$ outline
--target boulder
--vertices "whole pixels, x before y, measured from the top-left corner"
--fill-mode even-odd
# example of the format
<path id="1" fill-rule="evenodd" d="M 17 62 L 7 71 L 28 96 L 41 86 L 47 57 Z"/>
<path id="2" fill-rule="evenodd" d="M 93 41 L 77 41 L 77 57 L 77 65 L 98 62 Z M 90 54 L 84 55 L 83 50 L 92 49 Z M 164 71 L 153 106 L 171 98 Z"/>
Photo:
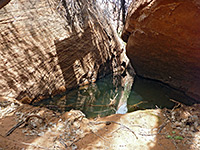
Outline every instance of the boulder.
<path id="1" fill-rule="evenodd" d="M 138 1 L 133 1 L 128 11 L 125 27 L 124 26 L 122 37 L 125 42 L 127 42 L 127 54 L 137 74 L 146 78 L 158 80 L 167 84 L 184 92 L 188 95 L 197 100 L 200 101 L 200 27 L 200 6 L 200 2 L 196 0 L 140 0 Z"/>
<path id="2" fill-rule="evenodd" d="M 84 84 L 95 82 L 97 78 L 102 77 L 113 71 L 113 68 L 120 67 L 121 61 L 121 57 L 119 51 L 121 51 L 123 47 L 112 27 L 106 18 L 105 19 L 98 7 L 85 2 L 84 0 L 76 1 L 45 0 L 41 1 L 35 0 L 30 1 L 22 0 L 15 1 L 13 0 L 0 9 L 0 96 L 13 97 L 11 98 L 24 99 L 21 101 L 30 101 L 34 98 L 51 94 L 56 94 L 58 90 L 64 91 L 67 89 Z"/>

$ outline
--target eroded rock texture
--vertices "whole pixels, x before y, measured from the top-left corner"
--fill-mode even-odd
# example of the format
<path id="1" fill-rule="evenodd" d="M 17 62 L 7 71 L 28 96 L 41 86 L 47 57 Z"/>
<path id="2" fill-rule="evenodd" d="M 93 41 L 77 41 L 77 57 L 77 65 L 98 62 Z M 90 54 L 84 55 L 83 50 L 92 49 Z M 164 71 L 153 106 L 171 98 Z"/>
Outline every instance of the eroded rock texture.
<path id="1" fill-rule="evenodd" d="M 144 77 L 159 80 L 183 91 L 192 97 L 200 101 L 200 30 L 200 1 L 196 0 L 142 0 L 138 1 L 133 1 L 129 9 L 125 27 L 124 28 L 122 37 L 127 43 L 127 54 L 131 60 L 131 62 L 136 71 L 136 73 Z"/>
<path id="2" fill-rule="evenodd" d="M 33 0 L 29 1 L 23 0 L 13 0 L 2 8 L 0 10 L 0 96 L 7 96 L 20 99 L 24 97 L 28 97 L 33 98 L 39 95 L 46 95 L 54 93 L 55 90 L 69 88 L 82 84 L 93 82 L 99 77 L 111 72 L 112 70 L 120 65 L 120 55 L 118 52 L 122 47 L 110 24 L 101 14 L 100 10 L 89 1 L 87 3 L 83 0 L 78 1 L 42 0 Z M 111 62 L 117 62 L 114 64 Z"/>

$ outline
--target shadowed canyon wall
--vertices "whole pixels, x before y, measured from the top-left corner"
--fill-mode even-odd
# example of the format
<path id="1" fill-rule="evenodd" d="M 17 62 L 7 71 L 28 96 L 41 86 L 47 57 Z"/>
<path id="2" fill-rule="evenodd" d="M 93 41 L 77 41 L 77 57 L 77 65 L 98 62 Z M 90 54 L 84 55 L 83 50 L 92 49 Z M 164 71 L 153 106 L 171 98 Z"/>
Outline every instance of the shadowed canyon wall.
<path id="1" fill-rule="evenodd" d="M 133 0 L 133 1 L 129 9 L 125 25 L 122 36 L 123 40 L 127 43 L 127 54 L 137 74 L 144 77 L 158 80 L 168 84 L 173 87 L 185 92 L 186 94 L 199 101 L 200 101 L 200 30 L 200 2 L 196 0 L 141 0 L 137 1 Z"/>
<path id="2" fill-rule="evenodd" d="M 95 82 L 97 78 L 101 77 L 113 71 L 114 68 L 120 67 L 120 53 L 117 52 L 123 48 L 118 38 L 113 31 L 111 26 L 98 9 L 98 6 L 93 6 L 88 0 L 87 4 L 84 0 L 77 1 L 43 0 L 12 0 L 7 5 L 0 9 L 0 96 L 6 96 L 21 99 L 25 97 L 34 98 L 40 95 L 44 96 L 46 95 L 53 94 L 58 90 L 64 91 L 65 89 L 92 82 Z"/>

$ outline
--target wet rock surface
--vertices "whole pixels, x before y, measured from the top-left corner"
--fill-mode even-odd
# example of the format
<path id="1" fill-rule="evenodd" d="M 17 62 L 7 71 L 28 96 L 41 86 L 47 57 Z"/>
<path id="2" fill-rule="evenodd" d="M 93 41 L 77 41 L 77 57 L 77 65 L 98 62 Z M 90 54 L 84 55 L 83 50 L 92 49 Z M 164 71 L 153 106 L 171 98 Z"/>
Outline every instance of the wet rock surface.
<path id="1" fill-rule="evenodd" d="M 196 18 L 200 16 L 200 6 L 198 1 L 194 0 L 183 0 L 185 1 L 177 0 L 142 0 L 138 1 L 133 1 L 129 9 L 125 26 L 123 32 L 122 37 L 125 42 L 127 42 L 127 53 L 137 74 L 144 77 L 161 81 L 168 84 L 173 87 L 177 88 L 198 101 L 200 100 L 200 60 L 200 46 L 199 42 L 200 36 L 200 20 Z"/>
<path id="2" fill-rule="evenodd" d="M 173 150 L 177 149 L 198 150 L 200 147 L 200 125 L 199 121 L 200 117 L 199 105 L 196 104 L 192 106 L 176 105 L 173 110 L 162 109 L 142 110 L 124 114 L 115 114 L 107 117 L 91 119 L 87 119 L 81 111 L 76 110 L 72 110 L 63 114 L 54 112 L 45 108 L 34 107 L 25 104 L 15 103 L 13 99 L 4 98 L 3 102 L 0 100 L 0 113 L 2 117 L 0 119 L 0 149 L 58 149 L 127 149 L 131 149 L 134 147 L 135 150 L 146 149 L 163 150 L 168 149 Z M 8 135 L 7 133 L 21 121 L 25 121 Z M 1 114 L 13 106 L 16 105 L 12 112 Z"/>

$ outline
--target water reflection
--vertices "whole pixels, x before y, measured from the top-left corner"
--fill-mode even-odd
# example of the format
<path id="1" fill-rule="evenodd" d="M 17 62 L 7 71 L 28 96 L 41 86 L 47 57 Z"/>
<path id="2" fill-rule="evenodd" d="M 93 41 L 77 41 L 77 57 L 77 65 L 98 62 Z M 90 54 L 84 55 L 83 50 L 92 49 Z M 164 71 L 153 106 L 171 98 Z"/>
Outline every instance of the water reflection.
<path id="1" fill-rule="evenodd" d="M 156 108 L 156 106 L 160 108 L 165 108 L 163 107 L 169 108 L 173 108 L 175 104 L 169 99 L 173 99 L 187 105 L 191 105 L 195 103 L 195 100 L 187 96 L 183 93 L 178 91 L 163 84 L 159 82 L 141 78 L 136 76 L 135 79 L 133 88 L 130 94 L 130 98 L 128 101 L 128 105 L 133 105 L 142 101 L 144 103 L 141 103 L 139 108 Z M 129 109 L 129 111 L 132 111 L 132 109 Z"/>
<path id="2" fill-rule="evenodd" d="M 128 71 L 125 76 L 117 75 L 109 75 L 102 79 L 101 79 L 95 83 L 93 83 L 89 85 L 82 86 L 78 88 L 68 91 L 67 92 L 60 95 L 55 96 L 55 97 L 43 100 L 39 102 L 33 104 L 33 105 L 38 106 L 44 106 L 55 111 L 63 112 L 68 111 L 72 109 L 76 109 L 80 110 L 84 112 L 88 118 L 93 117 L 101 116 L 105 116 L 116 113 L 125 113 L 128 111 L 127 106 L 127 100 L 130 94 L 132 85 L 133 83 L 133 77 L 129 75 Z"/>
<path id="3" fill-rule="evenodd" d="M 131 74 L 127 71 L 122 75 L 110 75 L 96 82 L 89 85 L 82 86 L 78 88 L 68 91 L 65 93 L 56 96 L 52 98 L 46 99 L 37 103 L 34 103 L 34 105 L 38 106 L 44 106 L 55 111 L 63 112 L 68 111 L 72 109 L 76 109 L 80 110 L 84 112 L 88 118 L 100 116 L 106 116 L 111 114 L 118 113 L 122 114 L 128 111 L 133 111 L 139 109 L 154 108 L 157 106 L 163 108 L 163 107 L 172 108 L 175 104 L 169 100 L 170 98 L 181 101 L 181 102 L 187 104 L 191 104 L 195 102 L 183 94 L 162 84 L 161 83 L 136 77 L 135 82 Z"/>
<path id="4" fill-rule="evenodd" d="M 132 86 L 134 81 L 133 76 L 130 75 L 129 71 L 126 71 L 126 75 L 124 77 L 122 76 L 121 75 L 120 82 L 121 83 L 119 87 L 120 91 L 119 90 L 120 94 L 119 102 L 118 104 L 116 113 L 119 114 L 124 114 L 128 112 L 127 103 L 127 101 L 131 92 Z"/>

